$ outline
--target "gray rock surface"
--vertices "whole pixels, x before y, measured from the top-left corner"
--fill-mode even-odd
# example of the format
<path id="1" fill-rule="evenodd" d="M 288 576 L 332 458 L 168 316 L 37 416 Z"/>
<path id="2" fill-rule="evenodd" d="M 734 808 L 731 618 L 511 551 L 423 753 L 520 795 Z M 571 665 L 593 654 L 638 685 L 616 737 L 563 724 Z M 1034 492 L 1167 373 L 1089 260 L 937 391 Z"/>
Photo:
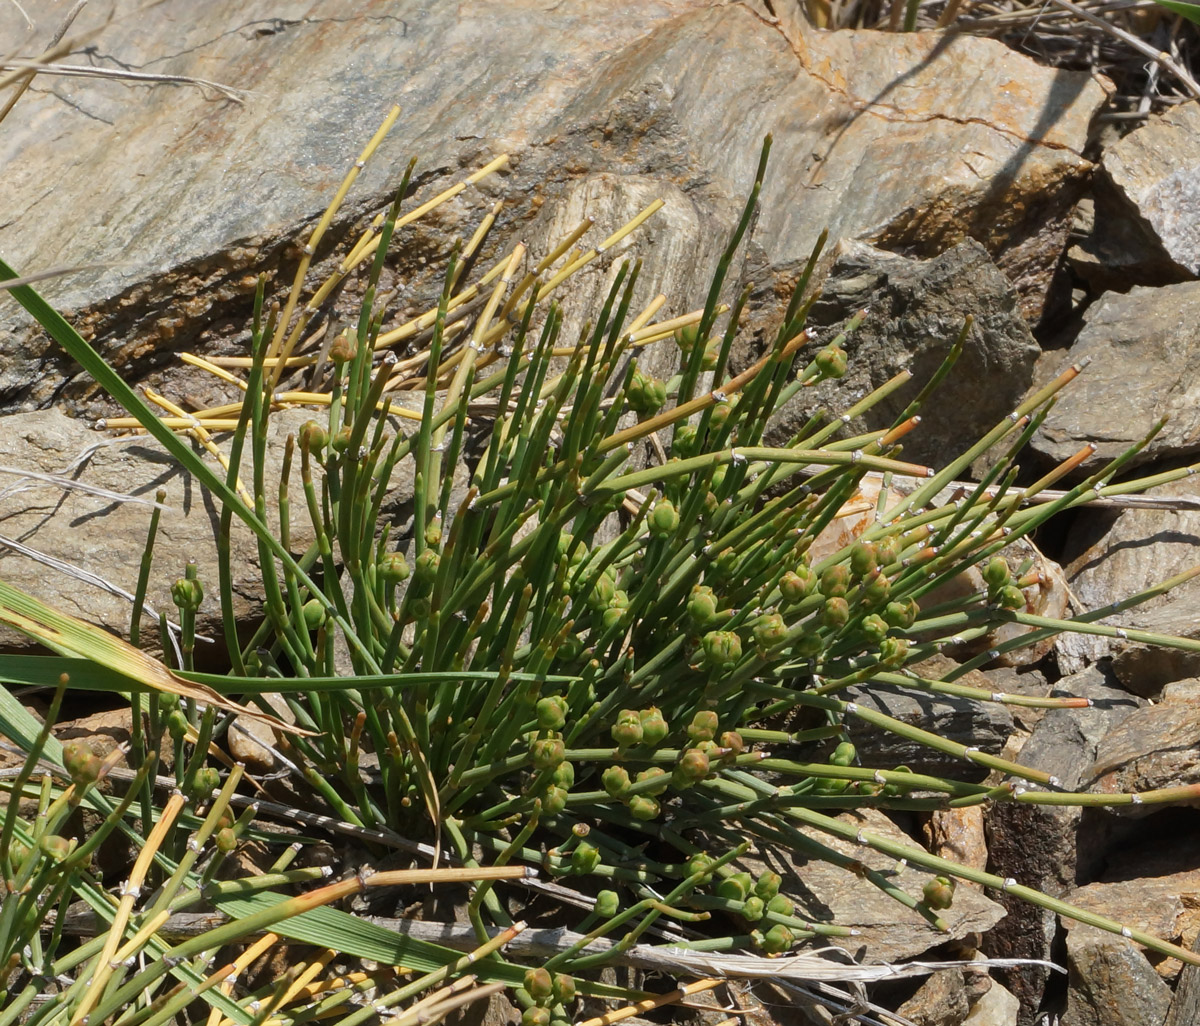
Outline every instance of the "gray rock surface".
<path id="1" fill-rule="evenodd" d="M 1094 197 L 1085 197 L 1075 209 L 1072 236 L 1076 241 L 1067 250 L 1067 262 L 1076 276 L 1096 295 L 1106 291 L 1126 292 L 1134 285 L 1155 286 L 1193 279 L 1200 268 L 1200 106 L 1184 103 L 1153 117 L 1105 149 L 1093 185 Z"/>
<path id="2" fill-rule="evenodd" d="M 1084 607 L 1080 612 L 1094 610 L 1159 584 L 1191 568 L 1196 563 L 1196 547 L 1200 540 L 1200 513 L 1192 511 L 1126 510 L 1116 515 L 1081 518 L 1068 541 L 1069 564 L 1065 567 L 1072 593 Z M 1089 635 L 1062 635 L 1055 643 L 1059 667 L 1068 673 L 1107 655 L 1114 655 L 1114 668 L 1123 685 L 1136 694 L 1153 698 L 1167 682 L 1200 674 L 1200 654 Z M 1111 624 L 1194 638 L 1200 633 L 1195 611 L 1200 594 L 1200 582 L 1194 579 L 1168 592 L 1101 621 Z M 1194 476 L 1154 489 L 1155 496 L 1194 496 L 1200 489 Z"/>
<path id="3" fill-rule="evenodd" d="M 1085 326 L 1061 361 L 1060 370 L 1071 363 L 1092 360 L 1086 370 L 1059 395 L 1059 400 L 1031 443 L 1034 450 L 1055 463 L 1069 458 L 1090 441 L 1097 443 L 1096 453 L 1081 465 L 1087 470 L 1095 470 L 1143 438 L 1163 415 L 1171 418 L 1163 430 L 1129 463 L 1132 468 L 1156 460 L 1191 456 L 1200 451 L 1200 340 L 1196 326 L 1200 321 L 1200 282 L 1187 282 L 1157 289 L 1135 288 L 1127 294 L 1108 293 L 1087 310 Z"/>
<path id="4" fill-rule="evenodd" d="M 1065 899 L 1085 909 L 1108 917 L 1132 929 L 1141 929 L 1189 948 L 1200 933 L 1200 860 L 1188 827 L 1194 828 L 1195 823 L 1176 819 L 1168 833 L 1149 834 L 1144 829 L 1141 837 L 1132 837 L 1111 853 L 1100 879 L 1068 892 Z M 1180 971 L 1180 962 L 1153 954 L 1153 968 L 1162 978 L 1171 979 Z M 1147 954 L 1135 948 L 1141 960 L 1151 967 Z M 1068 922 L 1071 933 L 1082 927 Z M 1115 942 L 1122 939 L 1115 935 L 1109 935 Z"/>
<path id="5" fill-rule="evenodd" d="M 197 614 L 197 633 L 221 637 L 215 538 L 220 516 L 208 497 L 158 444 L 147 436 L 113 436 L 95 431 L 87 422 L 51 410 L 0 418 L 0 485 L 0 536 L 75 566 L 131 594 L 135 589 L 150 516 L 150 507 L 22 476 L 23 471 L 56 472 L 83 486 L 153 500 L 159 486 L 167 491 L 157 539 L 146 605 L 173 620 L 177 618 L 169 593 L 171 582 L 182 575 L 186 560 L 195 559 L 206 596 Z M 53 570 L 6 545 L 0 545 L 0 575 L 4 580 L 69 613 L 127 636 L 132 605 L 127 598 Z M 256 541 L 235 516 L 231 534 L 234 612 L 241 623 L 257 616 L 263 599 Z M 290 410 L 271 416 L 267 455 L 267 480 L 278 480 L 285 437 L 314 415 L 309 410 Z M 291 478 L 292 547 L 298 555 L 314 540 L 297 472 Z M 412 464 L 401 464 L 392 479 L 387 516 L 400 515 L 412 494 Z M 0 648 L 23 649 L 34 643 L 6 627 L 0 634 Z M 142 635 L 150 645 L 157 641 L 157 631 L 148 619 Z M 197 660 L 203 660 L 210 645 L 197 645 Z M 250 461 L 247 453 L 243 481 L 249 476 Z M 274 502 L 270 500 L 268 516 L 275 519 Z"/>
<path id="6" fill-rule="evenodd" d="M 979 243 L 970 238 L 930 260 L 909 259 L 852 240 L 839 243 L 820 301 L 815 304 L 808 323 L 823 329 L 810 347 L 812 356 L 839 332 L 847 320 L 865 306 L 871 315 L 843 344 L 849 358 L 846 376 L 803 391 L 777 414 L 768 436 L 783 443 L 820 408 L 837 414 L 903 370 L 911 370 L 914 379 L 848 426 L 847 435 L 889 427 L 939 368 L 969 313 L 976 319 L 957 365 L 922 411 L 921 425 L 904 438 L 904 460 L 941 465 L 961 452 L 1015 408 L 1028 388 L 1039 349 L 1019 310 L 1016 292 Z"/>
<path id="7" fill-rule="evenodd" d="M 872 682 L 869 686 L 847 689 L 846 699 L 942 737 L 993 754 L 999 753 L 1012 730 L 1012 716 L 1006 706 L 948 695 L 920 694 L 910 689 Z M 871 753 L 873 762 L 880 766 L 906 765 L 917 773 L 976 780 L 986 775 L 986 768 L 926 746 L 895 733 L 848 716 L 847 723 L 850 739 L 860 748 Z"/>
<path id="8" fill-rule="evenodd" d="M 1001 985 L 994 983 L 971 1008 L 964 1021 L 964 1026 L 1016 1026 L 1018 1021 L 1019 1005 L 1018 999 Z"/>
<path id="9" fill-rule="evenodd" d="M 1084 74 L 1043 68 L 989 39 L 935 34 L 815 33 L 776 23 L 747 5 L 609 0 L 601 5 L 506 2 L 477 7 L 400 2 L 381 13 L 349 16 L 335 0 L 143 4 L 116 0 L 86 8 L 73 31 L 97 30 L 99 61 L 219 81 L 243 92 L 239 105 L 208 89 L 57 78 L 23 99 L 4 125 L 0 203 L 15 214 L 0 232 L 0 250 L 21 271 L 88 260 L 119 262 L 48 286 L 45 290 L 125 373 L 139 377 L 178 348 L 227 349 L 239 343 L 255 275 L 261 268 L 288 278 L 298 226 L 311 224 L 393 101 L 404 113 L 376 160 L 367 167 L 335 232 L 387 203 L 410 153 L 417 153 L 422 198 L 500 152 L 511 153 L 510 171 L 452 204 L 427 229 L 407 235 L 408 253 L 399 265 L 406 294 L 432 294 L 441 276 L 432 257 L 473 226 L 480 197 L 506 199 L 495 238 L 511 238 L 574 183 L 600 173 L 653 175 L 690 195 L 706 233 L 723 241 L 746 192 L 763 135 L 775 132 L 774 156 L 753 243 L 755 277 L 767 295 L 805 259 L 820 229 L 932 254 L 973 235 L 1002 263 L 1035 313 L 1059 251 L 1039 234 L 1049 222 L 1058 234 L 1090 165 L 1079 155 L 1102 90 Z M 6 303 L 0 324 L 0 405 L 12 411 L 88 394 L 88 387 Z M 703 295 L 708 266 L 686 252 L 690 293 L 671 297 L 683 309 Z M 22 16 L 11 6 L 0 11 L 0 35 L 18 39 Z M 644 288 L 653 296 L 654 277 L 671 271 L 648 266 Z M 521 39 L 520 47 L 496 46 L 497 39 Z"/>
<path id="10" fill-rule="evenodd" d="M 1154 246 L 1165 273 L 1200 274 L 1200 105 L 1188 102 L 1151 119 L 1104 151 L 1101 178 L 1117 200 L 1097 214 L 1111 213 L 1113 222 L 1124 212 Z"/>
<path id="11" fill-rule="evenodd" d="M 919 1026 L 961 1026 L 970 1008 L 963 969 L 949 969 L 932 974 L 918 989 L 914 995 L 897 1009 L 898 1014 L 910 1020 Z"/>

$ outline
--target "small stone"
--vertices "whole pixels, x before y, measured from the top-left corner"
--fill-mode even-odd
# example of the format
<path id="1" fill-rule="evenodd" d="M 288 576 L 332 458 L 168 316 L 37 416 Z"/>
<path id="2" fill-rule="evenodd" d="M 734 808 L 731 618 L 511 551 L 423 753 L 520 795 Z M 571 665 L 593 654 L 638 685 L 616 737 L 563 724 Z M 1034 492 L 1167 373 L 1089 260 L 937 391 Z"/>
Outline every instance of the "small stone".
<path id="1" fill-rule="evenodd" d="M 962 316 L 970 310 L 977 318 L 955 370 L 940 386 L 938 400 L 923 407 L 920 427 L 904 439 L 904 460 L 936 464 L 1003 418 L 1016 406 L 1030 381 L 1039 349 L 1020 313 L 1012 287 L 979 243 L 969 238 L 930 260 L 913 260 L 854 241 L 840 242 L 822 297 L 810 316 L 810 324 L 824 328 L 814 353 L 864 306 L 871 314 L 843 343 L 849 357 L 847 372 L 841 379 L 805 390 L 777 413 L 766 436 L 777 445 L 795 432 L 818 407 L 839 408 L 848 394 L 860 395 L 907 368 L 915 377 L 847 429 L 851 433 L 890 426 L 940 363 L 962 325 Z"/>
<path id="2" fill-rule="evenodd" d="M 1103 171 L 1097 222 L 1125 220 L 1144 238 L 1148 266 L 1123 268 L 1128 273 L 1141 275 L 1200 274 L 1200 109 L 1194 104 L 1183 104 L 1153 118 L 1105 150 L 1102 160 Z"/>
<path id="3" fill-rule="evenodd" d="M 1061 1026 L 1154 1026 L 1163 1022 L 1171 1002 L 1171 990 L 1158 976 L 1146 958 L 1131 940 L 1082 924 L 1072 924 L 1067 937 L 1069 980 L 1067 1008 L 1061 1019 Z"/>
<path id="4" fill-rule="evenodd" d="M 268 725 L 257 719 L 239 714 L 234 718 L 227 735 L 228 752 L 234 760 L 244 763 L 248 771 L 266 772 L 276 768 L 278 764 L 275 750 L 276 740 L 274 732 Z M 287 722 L 294 722 L 294 717 L 284 715 Z M 274 707 L 286 709 L 282 703 L 276 703 Z"/>
<path id="5" fill-rule="evenodd" d="M 957 890 L 952 907 L 939 912 L 949 929 L 945 934 L 936 930 L 917 912 L 900 905 L 877 888 L 863 885 L 863 880 L 841 868 L 817 859 L 802 862 L 797 858 L 795 876 L 785 873 L 781 892 L 797 901 L 796 915 L 856 928 L 860 933 L 853 937 L 831 937 L 830 941 L 851 951 L 865 950 L 868 962 L 897 961 L 918 957 L 931 948 L 992 928 L 1001 916 L 1000 906 L 982 893 L 965 887 Z M 887 873 L 891 882 L 919 899 L 924 886 L 937 875 L 906 863 L 899 866 L 895 858 L 807 827 L 803 831 L 821 843 L 862 861 L 867 867 Z M 838 819 L 858 831 L 864 829 L 904 844 L 917 844 L 878 810 L 862 809 L 841 814 Z"/>
<path id="6" fill-rule="evenodd" d="M 1200 698 L 1176 698 L 1138 709 L 1122 720 L 1107 733 L 1098 749 L 1096 761 L 1088 773 L 1088 790 L 1103 793 L 1126 793 L 1189 785 L 1200 782 L 1200 753 L 1196 746 L 1196 739 L 1200 734 Z M 1156 805 L 1122 806 L 1117 811 L 1130 815 L 1146 815 L 1163 806 Z"/>
<path id="7" fill-rule="evenodd" d="M 1092 440 L 1098 444 L 1095 452 L 1080 465 L 1084 471 L 1094 471 L 1144 437 L 1163 415 L 1170 415 L 1169 423 L 1129 463 L 1127 469 L 1154 461 L 1189 456 L 1200 451 L 1200 348 L 1194 326 L 1200 319 L 1200 282 L 1187 282 L 1156 288 L 1137 287 L 1125 294 L 1108 292 L 1086 311 L 1085 326 L 1067 352 L 1057 354 L 1059 369 L 1090 358 L 1090 363 L 1060 396 L 1031 443 L 1032 449 L 1054 463 L 1067 459 Z"/>
<path id="8" fill-rule="evenodd" d="M 931 853 L 977 870 L 986 870 L 989 862 L 984 824 L 984 809 L 982 805 L 933 811 L 924 826 L 924 837 Z M 981 886 L 968 881 L 960 881 L 961 886 L 972 887 Z"/>
<path id="9" fill-rule="evenodd" d="M 898 1014 L 909 1019 L 918 1026 L 961 1026 L 969 1010 L 969 1005 L 963 971 L 959 969 L 948 969 L 931 974 L 912 997 L 897 1009 Z"/>
<path id="10" fill-rule="evenodd" d="M 1002 986 L 994 981 L 992 985 L 972 1006 L 962 1026 L 1017 1026 L 1020 1003 L 1016 997 Z"/>

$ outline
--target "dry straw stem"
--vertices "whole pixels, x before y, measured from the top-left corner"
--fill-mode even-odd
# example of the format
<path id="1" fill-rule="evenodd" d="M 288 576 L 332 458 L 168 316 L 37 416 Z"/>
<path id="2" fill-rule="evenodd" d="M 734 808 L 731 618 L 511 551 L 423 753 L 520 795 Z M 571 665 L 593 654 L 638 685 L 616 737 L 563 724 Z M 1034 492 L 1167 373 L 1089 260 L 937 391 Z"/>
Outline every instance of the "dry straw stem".
<path id="1" fill-rule="evenodd" d="M 209 978 L 218 977 L 216 981 L 222 994 L 228 996 L 233 993 L 234 979 L 244 971 L 281 939 L 279 934 L 268 932 L 252 943 L 230 963 L 220 969 Z M 218 1022 L 222 1025 L 231 1021 L 222 1017 L 218 1008 L 212 1007 L 206 1026 L 215 1026 Z"/>
<path id="2" fill-rule="evenodd" d="M 188 85 L 215 90 L 225 98 L 239 104 L 244 102 L 245 92 L 221 83 L 193 76 L 148 73 L 116 68 L 106 68 L 84 65 L 54 63 L 42 57 L 35 60 L 15 59 L 0 61 L 0 69 L 11 72 L 86 78 L 97 78 L 160 84 L 168 83 Z M 67 50 L 74 48 L 76 44 L 72 41 L 65 45 Z M 0 87 L 8 83 L 9 79 L 0 79 Z"/>
<path id="3" fill-rule="evenodd" d="M 476 320 L 469 343 L 443 360 L 434 372 L 440 378 L 455 370 L 456 379 L 443 401 L 444 409 L 462 397 L 470 376 L 463 368 L 483 369 L 502 357 L 495 346 L 516 322 L 516 302 L 594 224 L 590 218 L 583 221 L 515 285 L 511 284 L 525 253 L 524 245 L 517 244 L 474 284 L 452 296 L 447 309 L 466 315 L 473 300 L 482 299 L 482 287 L 494 282 L 484 311 Z M 242 402 L 188 411 L 147 390 L 147 398 L 168 412 L 160 421 L 170 429 L 191 434 L 227 468 L 227 459 L 208 432 L 235 430 Z M 304 326 L 331 290 L 331 284 L 376 251 L 379 236 L 368 234 L 305 306 L 298 327 L 288 335 L 283 354 L 265 357 L 263 364 L 277 375 L 284 369 L 319 365 L 318 355 L 293 355 L 286 349 L 300 338 Z M 700 309 L 657 323 L 649 322 L 668 300 L 659 294 L 632 320 L 625 334 L 628 345 L 639 348 L 670 338 L 677 329 L 698 323 L 704 314 Z M 662 206 L 662 200 L 654 201 L 596 246 L 570 259 L 536 294 L 535 302 L 541 302 L 552 290 L 633 232 Z M 251 357 L 216 357 L 209 359 L 185 352 L 180 359 L 246 392 L 246 382 L 228 368 L 250 367 Z M 423 391 L 426 379 L 409 373 L 429 362 L 428 349 L 396 363 L 383 392 Z M 397 220 L 397 227 L 411 223 L 504 164 L 502 156 Z M 391 331 L 381 333 L 375 344 L 376 351 L 431 330 L 437 316 L 436 306 Z M 332 393 L 292 389 L 271 394 L 270 409 L 274 411 L 301 406 L 330 406 Z M 385 398 L 377 404 L 378 411 L 419 423 L 423 414 Z M 113 417 L 97 422 L 98 429 L 143 431 L 135 417 Z M 667 415 L 667 424 L 721 400 L 707 395 Z M 766 365 L 765 359 L 723 387 L 726 395 L 732 395 Z M 291 290 L 298 295 L 311 249 L 322 230 L 319 225 L 311 239 Z M 482 397 L 468 404 L 468 413 L 496 416 L 494 402 Z M 569 357 L 587 352 L 591 344 L 555 348 L 552 355 Z M 344 195 L 341 190 L 321 221 L 330 221 Z M 787 349 L 789 355 L 808 339 L 802 335 Z M 557 377 L 546 384 L 547 392 L 556 387 Z M 447 320 L 461 331 L 464 322 Z M 561 413 L 566 417 L 572 407 L 565 406 Z M 506 289 L 512 290 L 501 306 Z M 728 311 L 722 304 L 716 314 Z"/>
<path id="4" fill-rule="evenodd" d="M 683 986 L 656 997 L 647 999 L 584 1021 L 577 1026 L 611 1026 L 615 1023 L 637 1016 L 654 1009 L 682 1002 L 691 995 L 714 989 L 725 981 L 719 979 L 704 979 Z"/>
<path id="5" fill-rule="evenodd" d="M 278 320 L 275 333 L 267 352 L 267 357 L 286 362 L 308 321 L 303 315 L 289 336 L 288 329 L 315 251 L 344 199 L 366 162 L 382 142 L 399 116 L 400 108 L 394 105 L 382 124 L 347 173 L 334 197 L 311 234 L 304 248 L 283 313 Z M 282 367 L 278 364 L 273 367 L 270 382 L 271 390 L 277 384 Z"/>
<path id="6" fill-rule="evenodd" d="M 293 364 L 293 354 L 311 318 L 339 281 L 352 269 L 373 257 L 379 245 L 380 235 L 374 230 L 382 220 L 377 218 L 372 230 L 365 234 L 330 279 L 323 284 L 304 308 L 292 329 L 288 330 L 315 251 L 362 168 L 380 145 L 399 115 L 399 107 L 393 107 L 385 121 L 354 164 L 305 245 L 300 263 L 297 268 L 287 302 L 266 355 L 264 366 L 270 369 L 269 387 L 274 390 L 285 367 L 319 362 L 316 355 L 301 356 L 298 364 Z M 503 167 L 508 162 L 508 154 L 502 154 L 479 169 L 418 207 L 397 219 L 396 230 L 411 223 L 458 195 L 467 188 Z M 222 360 L 216 362 L 224 366 L 235 365 Z"/>
<path id="7" fill-rule="evenodd" d="M 0 282 L 0 290 L 7 290 L 12 288 L 35 283 L 46 279 L 74 274 L 89 270 L 106 269 L 119 265 L 115 262 L 95 262 L 76 265 L 64 265 Z"/>
<path id="8" fill-rule="evenodd" d="M 1135 35 L 1110 22 L 1095 15 L 1069 0 L 1053 0 L 1058 6 L 1074 15 L 1095 25 L 1169 71 L 1183 84 L 1195 99 L 1200 99 L 1200 86 L 1187 70 L 1168 53 L 1149 45 Z"/>
<path id="9" fill-rule="evenodd" d="M 842 948 L 829 947 L 776 958 L 689 951 L 684 948 L 668 947 L 657 949 L 662 969 L 689 975 L 705 975 L 733 979 L 784 979 L 797 982 L 825 981 L 862 983 L 927 975 L 946 969 L 970 969 L 984 973 L 991 968 L 1008 968 L 1030 965 L 1046 966 L 1064 972 L 1063 968 L 1052 962 L 1035 959 L 991 959 L 896 963 L 856 964 Z M 839 962 L 821 956 L 825 953 L 836 954 L 849 961 Z"/>
<path id="10" fill-rule="evenodd" d="M 91 981 L 91 985 L 85 988 L 82 999 L 75 1009 L 70 1021 L 72 1026 L 86 1022 L 88 1014 L 101 995 L 115 967 L 122 963 L 114 956 L 153 859 L 163 844 L 185 802 L 183 795 L 177 792 L 171 796 L 146 840 L 124 887 L 104 945 L 89 969 L 79 974 L 78 979 Z"/>

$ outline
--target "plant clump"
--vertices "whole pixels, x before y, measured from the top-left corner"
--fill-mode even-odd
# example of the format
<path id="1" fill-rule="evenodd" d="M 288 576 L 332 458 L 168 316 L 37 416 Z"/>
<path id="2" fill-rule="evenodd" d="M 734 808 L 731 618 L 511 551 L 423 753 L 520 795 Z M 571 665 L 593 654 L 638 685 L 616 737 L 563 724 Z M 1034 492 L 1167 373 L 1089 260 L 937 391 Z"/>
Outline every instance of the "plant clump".
<path id="1" fill-rule="evenodd" d="M 771 414 L 802 390 L 846 372 L 844 335 L 815 350 L 805 324 L 815 252 L 763 357 L 735 373 L 729 361 L 750 290 L 723 302 L 729 265 L 753 218 L 767 147 L 750 198 L 720 261 L 704 308 L 656 322 L 657 303 L 637 310 L 639 264 L 615 266 L 607 296 L 585 329 L 567 339 L 554 290 L 652 214 L 649 209 L 591 251 L 575 248 L 587 225 L 536 261 L 518 244 L 467 284 L 482 236 L 450 254 L 437 307 L 396 326 L 378 287 L 388 249 L 401 237 L 406 186 L 337 270 L 337 282 L 359 267 L 367 281 L 360 320 L 331 346 L 326 381 L 290 382 L 322 363 L 303 343 L 305 326 L 336 280 L 301 307 L 297 297 L 327 217 L 311 239 L 287 305 L 268 309 L 260 289 L 248 356 L 207 365 L 236 380 L 244 397 L 234 408 L 157 416 L 77 339 L 55 324 L 56 336 L 131 411 L 128 426 L 153 432 L 221 503 L 220 579 L 201 583 L 192 565 L 173 589 L 183 629 L 176 677 L 237 694 L 296 727 L 281 745 L 294 775 L 337 820 L 373 838 L 422 837 L 476 883 L 465 910 L 485 955 L 500 949 L 518 930 L 496 879 L 532 868 L 578 895 L 587 914 L 562 913 L 574 932 L 543 964 L 527 968 L 494 958 L 471 969 L 514 987 L 527 1026 L 567 1022 L 578 994 L 614 996 L 596 970 L 651 939 L 683 958 L 717 952 L 786 953 L 802 942 L 851 932 L 807 905 L 785 874 L 744 863 L 754 844 L 856 866 L 817 837 L 841 838 L 929 870 L 929 883 L 913 894 L 868 871 L 861 878 L 943 929 L 957 878 L 1008 891 L 1116 932 L 1121 925 L 838 819 L 842 809 L 925 810 L 998 801 L 1072 803 L 1045 774 L 881 714 L 853 700 L 851 689 L 879 684 L 1021 705 L 1081 705 L 1080 699 L 993 695 L 957 682 L 969 670 L 1056 630 L 1114 631 L 1091 620 L 1052 622 L 1025 611 L 1030 569 L 1010 566 L 1005 551 L 1055 514 L 1117 488 L 1148 487 L 1172 476 L 1113 486 L 1124 456 L 1053 499 L 1015 486 L 1015 458 L 1053 397 L 1078 371 L 1071 368 L 942 469 L 903 462 L 899 446 L 967 338 L 964 327 L 939 374 L 890 427 L 847 438 L 844 426 L 908 380 L 906 372 L 832 417 L 815 419 L 781 447 L 762 444 Z M 249 822 L 229 813 L 236 774 L 207 762 L 217 708 L 160 692 L 134 706 L 152 729 L 135 738 L 135 754 L 154 767 L 148 740 L 160 725 L 173 746 L 180 801 L 209 809 L 201 829 L 218 865 L 246 835 Z M 248 917 L 291 901 L 272 929 L 311 940 L 315 919 L 282 860 L 255 904 L 219 888 L 165 829 L 167 889 L 141 915 L 180 909 L 176 895 L 205 892 L 229 915 Z M 11 895 L 31 881 L 58 900 L 63 870 L 84 851 L 14 819 L 0 853 Z M 1001 785 L 917 774 L 853 745 L 849 726 L 864 721 L 994 772 Z M 257 534 L 267 603 L 264 622 L 247 641 L 234 622 L 228 536 L 235 515 Z M 221 600 L 232 670 L 220 680 L 195 673 L 191 664 L 195 612 L 207 588 Z M 868 475 L 916 479 L 907 496 L 884 488 L 870 527 L 828 555 L 819 546 Z M 320 402 L 322 409 L 289 440 L 282 482 L 263 480 L 267 423 L 277 408 Z M 381 963 L 426 968 L 425 986 L 466 969 L 446 950 L 405 939 Z M 403 460 L 416 469 L 411 523 L 378 526 L 388 485 Z M 171 433 L 229 431 L 220 476 Z M 922 675 L 922 659 L 973 641 L 985 650 L 936 680 Z M 96 758 L 78 746 L 62 753 L 71 788 L 86 789 L 100 776 Z M 162 822 L 144 774 L 106 828 L 119 829 L 129 808 Z M 675 346 L 677 370 L 665 381 L 638 367 L 649 345 Z M 996 455 L 984 480 L 947 500 L 944 491 L 984 452 Z M 980 567 L 985 588 L 950 601 L 937 600 L 938 587 Z M 175 971 L 222 938 L 158 947 Z M 287 544 L 297 519 L 306 519 L 316 541 L 297 558 Z M 1195 957 L 1142 931 L 1126 934 L 1179 959 Z M 992 631 L 1011 623 L 1029 632 L 992 645 Z M 290 475 L 302 484 L 304 508 L 287 504 Z M 1156 796 L 1088 795 L 1114 806 Z M 422 989 L 390 983 L 383 990 L 408 1001 Z M 490 417 L 478 448 L 469 442 L 485 407 Z M 154 980 L 117 968 L 127 987 Z M 469 468 L 465 494 L 454 483 L 458 465 Z"/>

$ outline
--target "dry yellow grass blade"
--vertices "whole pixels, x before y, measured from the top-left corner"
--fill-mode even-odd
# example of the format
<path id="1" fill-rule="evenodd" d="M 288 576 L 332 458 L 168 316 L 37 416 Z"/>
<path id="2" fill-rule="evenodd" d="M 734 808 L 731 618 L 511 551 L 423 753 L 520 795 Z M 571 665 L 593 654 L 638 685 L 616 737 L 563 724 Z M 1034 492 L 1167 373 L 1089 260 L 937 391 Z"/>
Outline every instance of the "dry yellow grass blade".
<path id="1" fill-rule="evenodd" d="M 148 688 L 184 697 L 228 711 L 247 715 L 278 729 L 294 733 L 310 733 L 271 716 L 228 699 L 209 687 L 184 680 L 157 659 L 97 626 L 75 618 L 42 602 L 0 580 L 0 621 L 39 641 L 58 654 L 87 659 L 116 672 Z"/>

